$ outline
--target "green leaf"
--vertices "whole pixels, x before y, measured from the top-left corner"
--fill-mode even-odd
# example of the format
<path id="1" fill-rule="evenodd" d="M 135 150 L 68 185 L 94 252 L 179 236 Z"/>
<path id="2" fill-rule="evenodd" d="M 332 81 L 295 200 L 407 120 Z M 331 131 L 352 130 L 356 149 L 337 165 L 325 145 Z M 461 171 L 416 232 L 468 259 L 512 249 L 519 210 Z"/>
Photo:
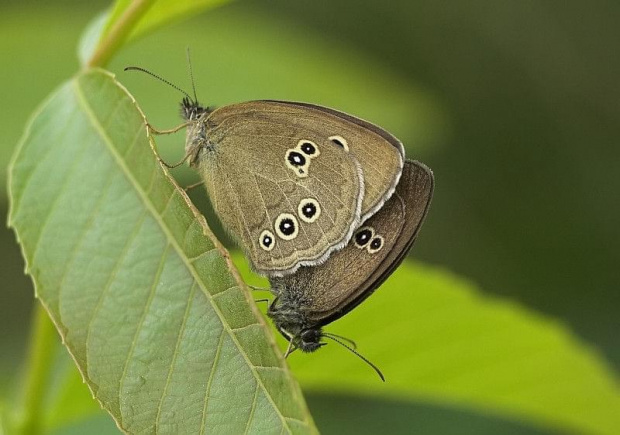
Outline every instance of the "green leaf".
<path id="1" fill-rule="evenodd" d="M 620 427 L 620 391 L 617 378 L 599 354 L 575 338 L 564 325 L 513 303 L 483 296 L 474 285 L 443 270 L 417 264 L 404 263 L 394 274 L 370 299 L 337 322 L 328 326 L 325 330 L 353 338 L 359 346 L 359 351 L 380 367 L 388 380 L 382 385 L 370 368 L 357 358 L 338 346 L 331 344 L 312 355 L 292 354 L 288 362 L 304 389 L 371 395 L 455 405 L 484 411 L 544 426 L 561 428 L 580 433 L 617 434 Z M 237 256 L 236 260 L 246 276 L 250 275 L 243 259 Z M 264 282 L 250 276 L 251 283 L 261 286 Z"/>
<path id="2" fill-rule="evenodd" d="M 97 70 L 81 74 L 61 87 L 37 112 L 16 152 L 10 174 L 10 225 L 15 228 L 38 297 L 48 311 L 94 396 L 116 421 L 119 427 L 126 432 L 156 431 L 178 433 L 218 432 L 233 433 L 311 433 L 315 430 L 302 397 L 249 294 L 201 216 L 158 162 L 147 138 L 144 118 L 129 94 L 106 72 Z"/>
<path id="3" fill-rule="evenodd" d="M 114 52 L 118 51 L 125 43 L 155 29 L 160 26 L 179 20 L 225 3 L 230 0 L 117 0 L 111 10 L 96 18 L 87 28 L 79 45 L 79 54 L 80 60 L 83 65 L 89 64 L 104 65 Z M 104 61 L 91 62 L 94 57 Z"/>

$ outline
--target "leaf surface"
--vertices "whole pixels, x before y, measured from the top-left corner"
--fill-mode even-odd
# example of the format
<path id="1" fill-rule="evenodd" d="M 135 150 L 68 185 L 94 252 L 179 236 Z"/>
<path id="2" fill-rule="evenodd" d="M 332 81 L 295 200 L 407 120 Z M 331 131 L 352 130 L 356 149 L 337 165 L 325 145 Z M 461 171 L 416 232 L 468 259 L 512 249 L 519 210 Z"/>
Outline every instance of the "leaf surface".
<path id="1" fill-rule="evenodd" d="M 78 75 L 59 89 L 35 115 L 14 158 L 10 180 L 10 224 L 15 228 L 40 301 L 44 304 L 95 397 L 125 432 L 200 433 L 312 433 L 314 428 L 300 392 L 246 290 L 229 264 L 226 253 L 216 242 L 204 220 L 158 162 L 147 138 L 144 119 L 130 95 L 107 72 L 96 70 Z"/>

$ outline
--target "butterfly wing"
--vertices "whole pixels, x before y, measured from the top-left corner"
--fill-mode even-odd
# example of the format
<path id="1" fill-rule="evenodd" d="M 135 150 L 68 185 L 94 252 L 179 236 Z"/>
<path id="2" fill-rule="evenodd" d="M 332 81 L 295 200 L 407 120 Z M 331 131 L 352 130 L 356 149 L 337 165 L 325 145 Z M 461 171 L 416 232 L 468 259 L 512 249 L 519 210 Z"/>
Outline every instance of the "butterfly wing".
<path id="1" fill-rule="evenodd" d="M 404 149 L 402 143 L 395 137 L 385 130 L 367 121 L 333 109 L 307 103 L 276 101 L 265 101 L 286 111 L 288 117 L 295 119 L 298 125 L 308 127 L 312 125 L 320 125 L 320 129 L 317 133 L 322 134 L 333 143 L 349 151 L 359 162 L 364 173 L 365 185 L 365 191 L 362 204 L 361 221 L 365 221 L 376 212 L 393 193 L 399 181 L 404 163 Z"/>
<path id="2" fill-rule="evenodd" d="M 258 102 L 251 102 L 228 106 L 215 110 L 205 122 L 205 143 L 198 164 L 213 206 L 224 226 L 238 241 L 258 273 L 275 276 L 291 273 L 301 266 L 318 264 L 326 259 L 332 252 L 345 246 L 360 221 L 362 201 L 364 192 L 364 179 L 358 162 L 349 154 L 329 141 L 313 126 L 292 122 L 280 107 Z"/>
<path id="3" fill-rule="evenodd" d="M 432 173 L 428 168 L 419 162 L 407 161 L 399 184 L 395 193 L 374 216 L 362 224 L 346 247 L 335 253 L 322 265 L 315 267 L 301 268 L 295 275 L 270 280 L 276 292 L 289 292 L 295 300 L 299 301 L 300 309 L 309 322 L 319 325 L 328 324 L 350 311 L 376 290 L 400 264 L 413 244 L 430 204 L 434 184 Z"/>

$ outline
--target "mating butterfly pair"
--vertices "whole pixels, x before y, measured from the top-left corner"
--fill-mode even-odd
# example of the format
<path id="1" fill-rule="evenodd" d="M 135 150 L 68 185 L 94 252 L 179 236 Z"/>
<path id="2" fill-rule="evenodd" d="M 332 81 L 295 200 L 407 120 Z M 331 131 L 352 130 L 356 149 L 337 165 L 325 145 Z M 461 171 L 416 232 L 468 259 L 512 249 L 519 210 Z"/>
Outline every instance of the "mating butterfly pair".
<path id="1" fill-rule="evenodd" d="M 325 344 L 321 339 L 328 338 L 338 342 L 369 363 L 384 380 L 379 369 L 345 343 L 343 337 L 321 331 L 322 327 L 349 312 L 377 289 L 402 261 L 415 240 L 431 201 L 434 184 L 432 171 L 418 161 L 405 161 L 402 143 L 388 132 L 366 121 L 335 110 L 310 104 L 267 100 L 235 104 L 216 109 L 202 106 L 181 89 L 142 68 L 127 67 L 145 72 L 176 88 L 186 95 L 181 104 L 181 112 L 187 127 L 186 160 L 200 172 L 212 204 L 222 223 L 244 250 L 255 271 L 268 277 L 275 299 L 267 310 L 277 328 L 290 342 L 286 355 L 298 348 L 305 352 L 312 352 Z"/>
<path id="2" fill-rule="evenodd" d="M 405 161 L 403 146 L 395 137 L 375 125 L 334 110 L 308 104 L 273 101 L 260 101 L 236 104 L 211 111 L 188 99 L 184 99 L 183 113 L 189 114 L 186 150 L 192 165 L 200 171 L 215 210 L 223 223 L 243 248 L 255 271 L 268 276 L 275 299 L 267 311 L 277 328 L 290 341 L 286 355 L 297 348 L 309 353 L 324 345 L 323 338 L 335 340 L 361 357 L 339 337 L 322 331 L 322 327 L 350 311 L 376 290 L 401 262 L 412 245 L 430 204 L 434 182 L 431 170 L 417 161 Z M 384 378 L 374 365 L 362 357 L 366 361 Z"/>

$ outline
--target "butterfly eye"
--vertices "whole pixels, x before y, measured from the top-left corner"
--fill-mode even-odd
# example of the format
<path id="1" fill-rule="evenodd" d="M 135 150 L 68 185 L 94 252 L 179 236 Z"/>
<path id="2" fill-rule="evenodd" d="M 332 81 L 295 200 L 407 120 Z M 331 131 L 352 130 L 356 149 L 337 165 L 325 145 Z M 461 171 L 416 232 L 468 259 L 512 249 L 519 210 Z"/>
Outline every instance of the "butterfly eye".
<path id="1" fill-rule="evenodd" d="M 315 199 L 311 198 L 307 198 L 301 200 L 298 207 L 298 214 L 300 218 L 304 221 L 308 223 L 312 223 L 316 221 L 319 217 L 321 213 L 321 208 L 319 203 Z"/>
<path id="2" fill-rule="evenodd" d="M 374 231 L 372 227 L 364 227 L 357 231 L 354 237 L 355 245 L 359 248 L 364 248 L 373 237 Z"/>
<path id="3" fill-rule="evenodd" d="M 384 241 L 383 237 L 379 235 L 373 238 L 367 248 L 368 252 L 372 254 L 373 254 L 381 250 L 382 246 L 383 248 Z"/>
<path id="4" fill-rule="evenodd" d="M 319 343 L 319 342 L 321 338 L 321 334 L 318 330 L 314 329 L 308 329 L 301 332 L 300 337 L 304 342 L 311 343 Z"/>
<path id="5" fill-rule="evenodd" d="M 333 143 L 342 148 L 346 151 L 347 151 L 348 153 L 349 149 L 347 141 L 341 136 L 335 135 L 334 136 L 330 136 L 329 138 Z"/>
<path id="6" fill-rule="evenodd" d="M 297 220 L 294 215 L 287 213 L 282 213 L 276 218 L 275 225 L 276 234 L 281 238 L 285 240 L 291 240 L 297 237 L 298 231 L 298 224 Z"/>
<path id="7" fill-rule="evenodd" d="M 272 233 L 268 230 L 264 230 L 261 234 L 259 238 L 259 243 L 262 249 L 266 251 L 270 251 L 274 248 L 275 244 L 275 239 L 273 233 Z"/>
<path id="8" fill-rule="evenodd" d="M 306 155 L 311 158 L 313 158 L 320 154 L 318 148 L 314 142 L 307 140 L 301 140 L 298 144 L 298 148 Z"/>

